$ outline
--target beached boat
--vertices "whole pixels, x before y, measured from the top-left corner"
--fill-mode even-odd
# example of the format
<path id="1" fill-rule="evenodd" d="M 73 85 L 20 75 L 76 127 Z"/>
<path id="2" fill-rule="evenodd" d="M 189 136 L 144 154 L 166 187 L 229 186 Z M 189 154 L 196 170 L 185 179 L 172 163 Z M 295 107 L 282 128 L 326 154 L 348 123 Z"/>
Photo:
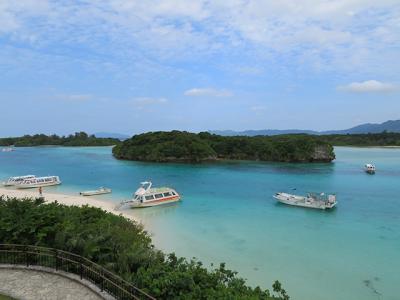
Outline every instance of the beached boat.
<path id="1" fill-rule="evenodd" d="M 167 204 L 176 202 L 181 199 L 180 195 L 173 189 L 168 187 L 152 188 L 152 183 L 148 181 L 140 183 L 141 185 L 134 194 L 133 199 L 121 203 L 120 206 L 127 204 L 132 208 L 149 207 Z"/>
<path id="2" fill-rule="evenodd" d="M 29 179 L 26 179 L 16 185 L 15 186 L 20 189 L 33 188 L 40 187 L 57 185 L 61 184 L 60 178 L 57 176 L 47 176 L 45 177 L 37 177 Z"/>
<path id="3" fill-rule="evenodd" d="M 100 188 L 96 190 L 86 191 L 80 192 L 80 195 L 85 196 L 89 196 L 105 194 L 111 193 L 112 191 L 111 189 L 103 187 L 100 187 Z"/>
<path id="4" fill-rule="evenodd" d="M 35 175 L 26 175 L 22 176 L 10 177 L 7 181 L 3 182 L 3 185 L 6 186 L 14 186 L 22 182 L 27 179 L 32 179 L 36 177 Z"/>
<path id="5" fill-rule="evenodd" d="M 376 169 L 375 166 L 376 165 L 370 164 L 366 164 L 364 167 L 365 172 L 367 172 L 369 174 L 375 174 Z"/>
<path id="6" fill-rule="evenodd" d="M 321 209 L 325 210 L 326 209 L 330 209 L 336 206 L 337 202 L 336 199 L 336 195 L 332 194 L 330 195 L 326 195 L 323 193 L 318 194 L 310 193 L 305 196 L 301 196 L 285 193 L 276 193 L 273 197 L 280 202 L 284 204 L 303 207 L 310 208 Z"/>

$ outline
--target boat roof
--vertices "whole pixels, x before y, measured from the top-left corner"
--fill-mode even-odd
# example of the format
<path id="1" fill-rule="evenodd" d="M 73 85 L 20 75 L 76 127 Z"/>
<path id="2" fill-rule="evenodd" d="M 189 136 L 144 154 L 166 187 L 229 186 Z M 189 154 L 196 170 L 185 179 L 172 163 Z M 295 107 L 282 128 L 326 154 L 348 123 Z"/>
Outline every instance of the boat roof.
<path id="1" fill-rule="evenodd" d="M 18 176 L 10 177 L 10 179 L 16 179 L 27 178 L 31 178 L 36 176 L 34 175 L 25 175 L 23 176 Z"/>
<path id="2" fill-rule="evenodd" d="M 173 189 L 166 187 L 159 187 L 157 188 L 152 188 L 147 191 L 146 190 L 146 194 L 153 193 L 162 193 L 170 191 L 174 190 Z"/>

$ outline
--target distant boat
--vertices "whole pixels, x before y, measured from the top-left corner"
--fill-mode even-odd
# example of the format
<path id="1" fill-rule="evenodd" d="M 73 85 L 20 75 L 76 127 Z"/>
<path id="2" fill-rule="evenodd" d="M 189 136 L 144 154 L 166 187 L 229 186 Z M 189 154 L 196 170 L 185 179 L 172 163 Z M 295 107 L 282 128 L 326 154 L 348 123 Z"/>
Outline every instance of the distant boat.
<path id="1" fill-rule="evenodd" d="M 9 146 L 9 147 L 2 148 L 2 152 L 10 152 L 15 151 L 14 147 Z"/>
<path id="2" fill-rule="evenodd" d="M 20 189 L 34 188 L 39 187 L 50 186 L 62 184 L 61 183 L 59 176 L 47 176 L 45 177 L 37 177 L 29 179 L 26 179 L 16 185 L 15 186 Z"/>
<path id="3" fill-rule="evenodd" d="M 375 174 L 376 169 L 375 166 L 376 165 L 370 164 L 366 164 L 364 167 L 365 172 L 369 173 L 370 174 Z"/>
<path id="4" fill-rule="evenodd" d="M 90 196 L 103 194 L 107 194 L 112 192 L 112 190 L 108 188 L 102 187 L 100 187 L 100 188 L 96 190 L 86 191 L 80 192 L 80 195 L 85 196 Z"/>
<path id="5" fill-rule="evenodd" d="M 35 175 L 26 175 L 22 176 L 10 177 L 7 181 L 3 182 L 3 185 L 6 186 L 14 186 L 28 179 L 32 179 L 36 177 Z"/>
<path id="6" fill-rule="evenodd" d="M 146 181 L 141 183 L 141 185 L 134 194 L 133 199 L 121 203 L 120 206 L 127 204 L 132 208 L 149 207 L 172 203 L 179 201 L 181 198 L 179 194 L 173 189 L 168 187 L 152 188 L 152 182 Z"/>
<path id="7" fill-rule="evenodd" d="M 310 193 L 305 196 L 301 196 L 285 193 L 278 192 L 273 197 L 283 204 L 308 208 L 322 209 L 323 210 L 327 209 L 331 209 L 336 206 L 337 202 L 336 199 L 336 195 L 332 194 L 330 195 L 326 195 L 323 193 L 318 194 Z"/>

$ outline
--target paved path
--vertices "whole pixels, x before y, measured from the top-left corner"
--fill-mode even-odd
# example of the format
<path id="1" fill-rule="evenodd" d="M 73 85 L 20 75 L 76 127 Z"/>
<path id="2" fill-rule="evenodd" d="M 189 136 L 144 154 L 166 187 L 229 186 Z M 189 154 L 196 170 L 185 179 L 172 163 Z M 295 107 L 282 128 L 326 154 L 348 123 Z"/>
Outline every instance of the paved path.
<path id="1" fill-rule="evenodd" d="M 24 270 L 0 269 L 0 294 L 5 294 L 20 300 L 100 300 L 102 298 L 88 288 L 74 281 L 58 275 L 32 270 Z"/>

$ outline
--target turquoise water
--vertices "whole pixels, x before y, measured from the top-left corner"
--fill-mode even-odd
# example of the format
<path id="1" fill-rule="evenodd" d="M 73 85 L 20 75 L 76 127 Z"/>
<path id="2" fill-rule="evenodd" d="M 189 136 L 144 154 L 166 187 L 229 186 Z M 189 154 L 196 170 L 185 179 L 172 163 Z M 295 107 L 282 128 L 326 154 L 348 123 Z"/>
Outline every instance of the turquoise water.
<path id="1" fill-rule="evenodd" d="M 227 262 L 228 267 L 239 271 L 240 275 L 247 278 L 249 284 L 269 288 L 275 279 L 279 279 L 293 299 L 315 300 L 320 299 L 400 299 L 400 149 L 366 148 L 336 148 L 337 161 L 330 164 L 302 164 L 235 162 L 197 165 L 179 164 L 160 164 L 118 161 L 113 158 L 109 147 L 78 148 L 43 147 L 39 148 L 18 148 L 16 152 L 0 153 L 0 178 L 31 173 L 38 175 L 60 175 L 64 185 L 45 189 L 54 192 L 75 194 L 79 191 L 95 188 L 102 185 L 113 188 L 113 196 L 102 196 L 110 202 L 129 198 L 140 181 L 151 179 L 155 185 L 166 185 L 176 188 L 183 196 L 183 202 L 171 206 L 134 210 L 130 213 L 140 218 L 150 232 L 157 247 L 189 258 L 196 257 L 207 263 Z M 312 191 L 337 192 L 339 203 L 337 209 L 328 212 L 284 206 L 275 202 L 271 195 L 278 191 L 291 191 L 294 187 L 299 194 Z M 365 162 L 374 162 L 377 167 L 377 175 L 368 175 L 361 170 Z"/>

